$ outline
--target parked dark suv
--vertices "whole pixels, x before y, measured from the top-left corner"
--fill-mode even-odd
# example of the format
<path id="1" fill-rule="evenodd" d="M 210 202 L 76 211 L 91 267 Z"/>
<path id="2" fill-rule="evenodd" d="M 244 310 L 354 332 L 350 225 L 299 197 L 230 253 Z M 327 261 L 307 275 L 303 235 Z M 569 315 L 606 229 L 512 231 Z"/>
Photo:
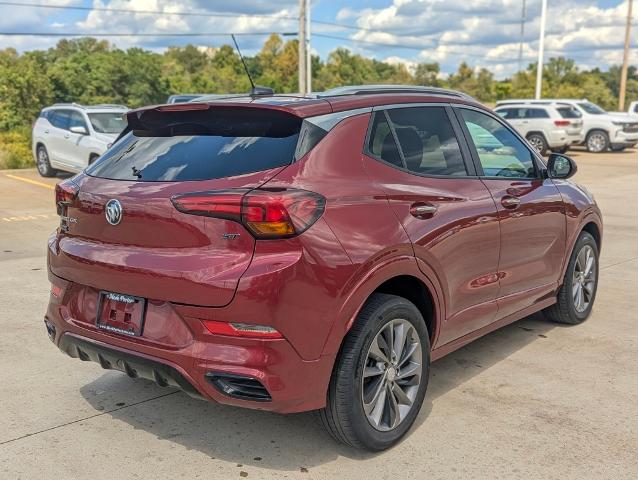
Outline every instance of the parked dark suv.
<path id="1" fill-rule="evenodd" d="M 379 451 L 396 443 L 414 423 L 426 391 L 430 362 L 495 329 L 541 310 L 554 322 L 577 324 L 588 318 L 595 300 L 602 229 L 600 212 L 588 191 L 567 180 L 577 169 L 570 158 L 553 153 L 546 164 L 506 122 L 464 94 L 428 87 L 346 87 L 310 97 L 276 96 L 249 97 L 150 107 L 129 112 L 126 131 L 109 151 L 81 174 L 58 185 L 55 199 L 62 223 L 49 240 L 48 259 L 51 295 L 45 321 L 51 339 L 66 354 L 185 391 L 193 396 L 237 406 L 284 412 L 318 410 L 327 429 L 338 441 L 357 447 Z"/>

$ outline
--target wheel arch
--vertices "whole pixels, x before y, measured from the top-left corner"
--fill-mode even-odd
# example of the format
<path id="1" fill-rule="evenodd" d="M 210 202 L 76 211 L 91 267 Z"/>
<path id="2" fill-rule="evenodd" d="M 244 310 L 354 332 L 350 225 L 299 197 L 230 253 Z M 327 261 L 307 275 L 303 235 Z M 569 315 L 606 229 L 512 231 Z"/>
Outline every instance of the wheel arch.
<path id="1" fill-rule="evenodd" d="M 607 129 L 600 127 L 593 127 L 588 130 L 585 135 L 585 139 L 592 133 L 598 131 L 605 133 L 609 138 L 610 133 Z"/>
<path id="2" fill-rule="evenodd" d="M 325 343 L 322 355 L 336 355 L 341 349 L 344 340 L 366 302 L 374 293 L 387 293 L 403 297 L 414 303 L 423 316 L 427 326 L 432 348 L 433 348 L 443 319 L 445 315 L 442 302 L 443 294 L 439 285 L 434 283 L 418 266 L 415 258 L 407 256 L 393 259 L 369 273 L 353 290 L 336 319 Z"/>
<path id="3" fill-rule="evenodd" d="M 586 232 L 592 235 L 600 252 L 602 245 L 602 238 L 603 234 L 602 225 L 602 221 L 599 212 L 590 211 L 582 219 L 578 226 L 572 232 L 569 237 L 568 245 L 569 247 L 566 252 L 559 279 L 559 286 L 561 285 L 568 266 L 571 255 L 581 233 Z"/>
<path id="4" fill-rule="evenodd" d="M 538 135 L 542 136 L 546 144 L 548 143 L 547 136 L 543 133 L 545 132 L 541 131 L 533 130 L 534 131 L 529 131 L 525 136 L 526 139 L 533 135 Z"/>
<path id="5" fill-rule="evenodd" d="M 374 290 L 370 296 L 376 293 L 384 293 L 399 296 L 408 300 L 416 306 L 422 315 L 426 325 L 431 345 L 434 341 L 434 335 L 438 331 L 435 312 L 434 299 L 430 291 L 425 283 L 416 277 L 409 275 L 400 275 L 391 278 L 382 283 Z"/>
<path id="6" fill-rule="evenodd" d="M 590 221 L 584 225 L 581 230 L 581 234 L 584 231 L 591 234 L 595 241 L 599 251 L 600 251 L 601 247 L 602 237 L 600 229 L 598 225 L 594 221 Z"/>

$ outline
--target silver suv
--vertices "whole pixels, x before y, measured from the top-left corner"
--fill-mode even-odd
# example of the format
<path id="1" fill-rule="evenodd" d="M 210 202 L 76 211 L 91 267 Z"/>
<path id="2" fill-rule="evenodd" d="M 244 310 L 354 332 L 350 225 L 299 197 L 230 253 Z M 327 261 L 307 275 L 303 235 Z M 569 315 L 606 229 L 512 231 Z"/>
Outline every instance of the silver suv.
<path id="1" fill-rule="evenodd" d="M 625 113 L 609 113 L 597 105 L 585 99 L 580 100 L 568 99 L 544 99 L 540 100 L 506 100 L 497 102 L 497 106 L 501 107 L 521 104 L 530 105 L 549 105 L 558 103 L 568 105 L 576 109 L 582 114 L 583 124 L 583 133 L 580 143 L 586 146 L 587 150 L 594 153 L 604 152 L 609 150 L 618 151 L 633 147 L 638 141 L 638 121 Z"/>
<path id="2" fill-rule="evenodd" d="M 582 114 L 570 105 L 557 103 L 550 105 L 510 104 L 496 107 L 494 111 L 500 116 L 508 121 L 541 155 L 545 155 L 548 150 L 564 153 L 570 146 L 581 142 L 583 125 Z"/>
<path id="3" fill-rule="evenodd" d="M 32 148 L 38 171 L 41 175 L 47 177 L 54 176 L 58 170 L 73 172 L 79 172 L 103 154 L 111 145 L 127 124 L 124 115 L 129 109 L 124 105 L 103 105 L 85 106 L 78 104 L 70 104 L 57 104 L 43 109 L 33 126 L 32 139 Z"/>

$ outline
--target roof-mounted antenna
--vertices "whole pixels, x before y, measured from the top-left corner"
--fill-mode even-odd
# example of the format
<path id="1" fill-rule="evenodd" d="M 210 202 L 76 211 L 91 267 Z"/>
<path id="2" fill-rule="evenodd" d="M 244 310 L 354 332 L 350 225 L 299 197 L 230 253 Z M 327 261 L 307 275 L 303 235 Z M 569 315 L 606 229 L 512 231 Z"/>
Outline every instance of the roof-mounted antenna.
<path id="1" fill-rule="evenodd" d="M 274 95 L 274 91 L 272 88 L 260 86 L 256 86 L 250 74 L 237 42 L 233 33 L 231 36 L 242 63 L 246 74 L 251 84 L 251 89 L 250 94 L 251 96 Z"/>

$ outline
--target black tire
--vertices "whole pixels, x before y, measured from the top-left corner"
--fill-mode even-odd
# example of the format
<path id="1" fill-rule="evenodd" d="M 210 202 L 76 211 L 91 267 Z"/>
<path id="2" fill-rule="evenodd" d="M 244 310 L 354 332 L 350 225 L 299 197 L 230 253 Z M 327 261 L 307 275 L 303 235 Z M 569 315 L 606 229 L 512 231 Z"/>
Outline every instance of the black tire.
<path id="1" fill-rule="evenodd" d="M 592 153 L 599 153 L 606 152 L 610 147 L 610 142 L 608 134 L 604 131 L 600 130 L 593 130 L 588 132 L 585 143 L 587 150 Z"/>
<path id="2" fill-rule="evenodd" d="M 597 292 L 599 267 L 598 262 L 599 253 L 597 244 L 592 235 L 587 232 L 581 232 L 572 252 L 568 266 L 560 289 L 557 298 L 557 303 L 547 308 L 543 311 L 546 317 L 550 320 L 557 323 L 574 325 L 579 324 L 586 320 L 591 313 Z M 578 255 L 586 246 L 592 249 L 594 261 L 592 277 L 593 281 L 593 285 L 588 304 L 584 310 L 578 311 L 574 297 L 574 284 L 576 264 Z"/>
<path id="3" fill-rule="evenodd" d="M 548 149 L 548 144 L 543 134 L 537 133 L 532 133 L 527 136 L 527 140 L 538 153 L 543 156 L 547 153 Z"/>
<path id="4" fill-rule="evenodd" d="M 401 297 L 385 294 L 373 294 L 359 313 L 355 323 L 346 337 L 336 361 L 329 387 L 326 407 L 317 413 L 326 429 L 334 439 L 349 446 L 372 451 L 381 451 L 394 445 L 405 435 L 415 421 L 424 399 L 428 381 L 430 357 L 430 344 L 426 325 L 421 314 L 414 304 Z M 382 329 L 398 319 L 405 320 L 412 326 L 419 339 L 422 355 L 421 360 L 420 381 L 411 408 L 402 420 L 392 430 L 382 431 L 374 427 L 366 415 L 363 406 L 363 370 L 368 358 L 370 346 Z"/>
<path id="5" fill-rule="evenodd" d="M 47 150 L 43 145 L 39 145 L 36 150 L 36 166 L 39 174 L 43 177 L 54 177 L 58 172 L 57 170 L 51 167 Z"/>

